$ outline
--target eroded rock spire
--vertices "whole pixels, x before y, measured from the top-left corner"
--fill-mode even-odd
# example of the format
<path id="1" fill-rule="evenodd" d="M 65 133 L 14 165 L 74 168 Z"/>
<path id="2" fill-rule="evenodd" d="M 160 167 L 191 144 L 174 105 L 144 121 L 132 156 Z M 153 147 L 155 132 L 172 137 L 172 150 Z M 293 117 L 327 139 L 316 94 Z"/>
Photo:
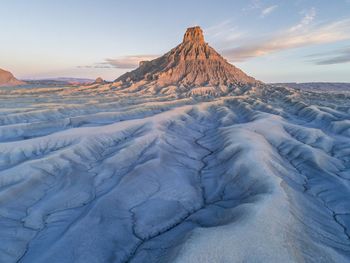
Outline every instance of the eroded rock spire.
<path id="1" fill-rule="evenodd" d="M 147 90 L 153 93 L 171 93 L 175 91 L 178 93 L 188 92 L 194 88 L 205 87 L 210 87 L 212 92 L 216 94 L 226 94 L 238 86 L 255 85 L 259 82 L 228 62 L 204 41 L 203 31 L 198 25 L 187 29 L 183 38 L 183 42 L 159 58 L 149 61 L 140 63 L 138 68 L 121 76 L 115 81 L 115 85 L 121 88 L 127 88 L 131 91 Z"/>
<path id="2" fill-rule="evenodd" d="M 204 43 L 204 38 L 202 29 L 198 26 L 194 26 L 196 27 L 191 27 L 186 30 L 183 40 L 183 43 L 187 42 Z"/>

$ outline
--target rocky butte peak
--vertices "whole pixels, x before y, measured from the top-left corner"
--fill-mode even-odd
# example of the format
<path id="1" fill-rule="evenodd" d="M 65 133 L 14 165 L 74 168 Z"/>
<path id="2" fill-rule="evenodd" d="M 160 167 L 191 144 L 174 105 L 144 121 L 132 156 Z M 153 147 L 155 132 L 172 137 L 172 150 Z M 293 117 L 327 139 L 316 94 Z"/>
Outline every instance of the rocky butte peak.
<path id="1" fill-rule="evenodd" d="M 104 83 L 104 81 L 101 77 L 97 77 L 99 78 L 96 78 L 95 83 L 99 84 Z"/>
<path id="2" fill-rule="evenodd" d="M 199 26 L 188 28 L 183 38 L 183 42 L 162 56 L 153 60 L 140 63 L 138 68 L 130 72 L 124 74 L 114 81 L 114 86 L 120 89 L 125 89 L 129 92 L 144 92 L 174 94 L 190 94 L 207 93 L 218 95 L 222 95 L 227 94 L 238 87 L 253 86 L 261 83 L 248 75 L 238 68 L 228 62 L 204 41 L 203 32 L 201 28 Z"/>
<path id="3" fill-rule="evenodd" d="M 196 27 L 191 27 L 186 30 L 183 40 L 183 43 L 187 42 L 191 42 L 200 44 L 204 44 L 204 38 L 202 29 L 198 26 L 194 26 Z"/>
<path id="4" fill-rule="evenodd" d="M 0 86 L 10 86 L 25 85 L 26 83 L 15 78 L 11 72 L 4 70 L 0 68 Z"/>

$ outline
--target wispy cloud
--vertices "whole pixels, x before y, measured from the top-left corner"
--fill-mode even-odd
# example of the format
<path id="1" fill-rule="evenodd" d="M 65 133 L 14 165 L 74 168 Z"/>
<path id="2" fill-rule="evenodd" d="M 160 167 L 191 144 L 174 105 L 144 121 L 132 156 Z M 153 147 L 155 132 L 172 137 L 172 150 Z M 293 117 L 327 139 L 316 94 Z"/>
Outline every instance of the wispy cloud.
<path id="1" fill-rule="evenodd" d="M 104 64 L 106 64 L 110 65 L 115 68 L 128 69 L 134 68 L 138 66 L 140 61 L 151 60 L 159 56 L 160 55 L 136 55 L 132 56 L 126 56 L 118 58 L 109 58 L 105 60 Z"/>
<path id="2" fill-rule="evenodd" d="M 350 39 L 350 19 L 345 19 L 326 24 L 318 24 L 312 23 L 316 15 L 316 12 L 313 8 L 305 13 L 300 22 L 293 26 L 282 31 L 250 40 L 250 44 L 247 44 L 229 49 L 223 51 L 224 55 L 228 57 L 230 61 L 243 61 L 255 57 L 267 55 L 275 52 L 312 45 L 334 42 L 347 39 Z"/>
<path id="3" fill-rule="evenodd" d="M 297 31 L 304 28 L 308 25 L 315 19 L 316 15 L 316 10 L 315 8 L 311 8 L 311 9 L 305 12 L 306 11 L 300 12 L 304 15 L 300 22 L 294 26 L 289 29 L 289 31 L 294 32 L 292 31 Z"/>
<path id="4" fill-rule="evenodd" d="M 204 29 L 204 31 L 205 35 L 209 36 L 210 40 L 214 42 L 219 42 L 221 45 L 226 46 L 231 43 L 243 37 L 244 33 L 238 29 L 238 26 L 231 20 L 226 20 L 218 24 Z"/>
<path id="5" fill-rule="evenodd" d="M 307 57 L 312 58 L 311 61 L 317 65 L 328 65 L 346 63 L 350 62 L 350 47 L 346 47 L 341 49 L 335 50 L 331 52 L 327 52 L 323 53 L 313 54 Z"/>
<path id="6" fill-rule="evenodd" d="M 266 8 L 265 8 L 261 11 L 261 15 L 259 16 L 264 17 L 265 17 L 269 15 L 274 11 L 275 11 L 278 6 L 279 5 L 274 5 L 270 6 Z"/>
<path id="7" fill-rule="evenodd" d="M 151 60 L 159 56 L 160 55 L 134 55 L 132 56 L 127 56 L 116 58 L 108 58 L 106 59 L 102 62 L 96 63 L 92 65 L 84 66 L 78 66 L 81 68 L 111 68 L 128 69 L 132 69 L 138 67 L 140 61 Z"/>
<path id="8" fill-rule="evenodd" d="M 262 8 L 262 4 L 260 0 L 251 0 L 248 5 L 249 6 L 244 7 L 243 10 L 243 11 L 247 11 L 252 10 L 260 9 Z"/>
<path id="9" fill-rule="evenodd" d="M 251 0 L 247 6 L 242 9 L 242 11 L 247 12 L 253 11 L 257 12 L 256 11 L 260 12 L 260 17 L 265 17 L 269 15 L 274 11 L 275 11 L 278 6 L 279 5 L 273 5 L 267 6 L 263 4 L 261 0 Z"/>

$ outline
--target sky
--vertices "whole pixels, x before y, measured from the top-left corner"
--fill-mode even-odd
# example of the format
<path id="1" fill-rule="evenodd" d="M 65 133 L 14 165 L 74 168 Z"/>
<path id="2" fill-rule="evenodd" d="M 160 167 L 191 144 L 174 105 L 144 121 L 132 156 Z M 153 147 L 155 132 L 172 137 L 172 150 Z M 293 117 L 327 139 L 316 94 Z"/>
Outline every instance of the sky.
<path id="1" fill-rule="evenodd" d="M 58 1 L 40 0 L 0 0 L 0 68 L 8 70 L 21 79 L 64 77 L 95 78 L 99 76 L 107 80 L 113 80 L 125 72 L 137 67 L 139 61 L 152 59 L 165 53 L 180 43 L 186 28 L 197 25 L 203 29 L 206 41 L 230 62 L 254 77 L 265 82 L 302 82 L 321 81 L 350 82 L 350 0 L 274 0 L 176 0 L 143 0 L 62 0 Z"/>

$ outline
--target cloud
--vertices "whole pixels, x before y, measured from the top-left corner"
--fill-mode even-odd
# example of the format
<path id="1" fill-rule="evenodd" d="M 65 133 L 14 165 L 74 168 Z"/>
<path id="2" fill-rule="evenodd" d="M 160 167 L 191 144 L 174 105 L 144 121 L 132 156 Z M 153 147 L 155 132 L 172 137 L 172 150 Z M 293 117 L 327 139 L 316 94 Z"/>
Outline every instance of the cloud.
<path id="1" fill-rule="evenodd" d="M 96 63 L 92 65 L 82 66 L 77 66 L 80 68 L 109 68 L 128 69 L 132 69 L 138 67 L 140 61 L 150 60 L 154 59 L 160 55 L 134 55 L 132 56 L 127 56 L 116 58 L 108 58 L 106 59 L 102 62 Z"/>
<path id="2" fill-rule="evenodd" d="M 275 52 L 317 44 L 321 44 L 334 42 L 347 39 L 350 39 L 350 19 L 345 19 L 326 24 L 319 24 L 311 23 L 314 19 L 316 14 L 315 10 L 313 8 L 305 14 L 299 23 L 283 31 L 257 38 L 251 39 L 250 43 L 224 50 L 223 53 L 230 61 L 243 61 L 250 58 L 268 55 Z"/>
<path id="3" fill-rule="evenodd" d="M 265 6 L 262 2 L 261 0 L 251 0 L 247 6 L 241 10 L 245 12 L 256 11 L 260 12 L 260 17 L 265 17 L 271 14 L 278 6 L 278 5 Z"/>
<path id="4" fill-rule="evenodd" d="M 244 8 L 243 7 L 243 11 L 247 11 L 251 10 L 260 9 L 262 8 L 262 4 L 260 0 L 251 0 L 248 6 Z"/>
<path id="5" fill-rule="evenodd" d="M 302 29 L 308 25 L 315 19 L 316 15 L 316 10 L 315 8 L 311 8 L 309 11 L 305 12 L 304 16 L 303 17 L 300 22 L 296 25 L 290 28 L 289 31 L 294 32 L 292 31 L 297 31 L 301 29 Z M 303 11 L 302 13 L 304 13 Z"/>
<path id="6" fill-rule="evenodd" d="M 261 15 L 259 16 L 264 17 L 265 17 L 271 14 L 278 6 L 279 5 L 273 5 L 271 6 L 270 6 L 266 8 L 261 11 Z"/>
<path id="7" fill-rule="evenodd" d="M 315 58 L 310 61 L 318 65 L 328 65 L 345 63 L 350 62 L 350 47 L 349 47 L 337 50 L 331 52 L 315 54 L 314 54 L 307 57 Z"/>
<path id="8" fill-rule="evenodd" d="M 231 20 L 226 20 L 218 24 L 204 29 L 204 32 L 206 36 L 210 39 L 210 42 L 214 42 L 218 43 L 223 46 L 226 46 L 231 43 L 237 40 L 238 40 L 244 36 L 244 33 L 238 29 L 238 26 Z"/>
<path id="9" fill-rule="evenodd" d="M 139 66 L 139 62 L 142 61 L 148 60 L 152 60 L 159 56 L 160 55 L 136 55 L 134 56 L 126 56 L 118 58 L 112 59 L 106 59 L 104 63 L 110 65 L 115 68 L 128 69 L 135 68 Z"/>

